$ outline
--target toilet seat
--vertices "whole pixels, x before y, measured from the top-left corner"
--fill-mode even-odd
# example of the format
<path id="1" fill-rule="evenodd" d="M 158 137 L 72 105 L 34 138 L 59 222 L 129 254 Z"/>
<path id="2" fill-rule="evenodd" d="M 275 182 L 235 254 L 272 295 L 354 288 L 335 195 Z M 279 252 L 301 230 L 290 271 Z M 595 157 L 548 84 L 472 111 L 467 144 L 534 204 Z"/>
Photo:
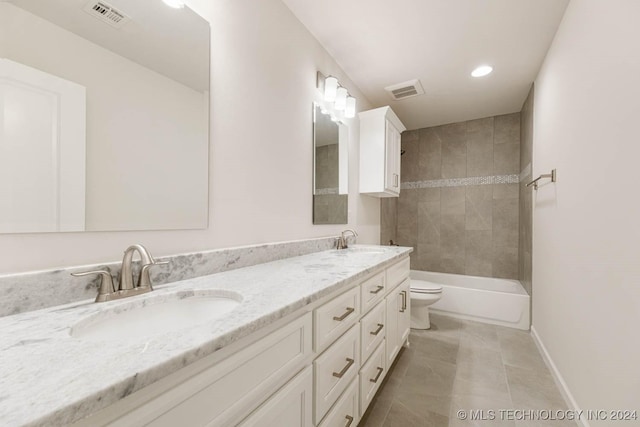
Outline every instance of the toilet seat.
<path id="1" fill-rule="evenodd" d="M 423 294 L 434 294 L 442 292 L 442 286 L 437 284 L 420 280 L 416 282 L 412 281 L 410 286 L 410 290 L 412 293 Z"/>

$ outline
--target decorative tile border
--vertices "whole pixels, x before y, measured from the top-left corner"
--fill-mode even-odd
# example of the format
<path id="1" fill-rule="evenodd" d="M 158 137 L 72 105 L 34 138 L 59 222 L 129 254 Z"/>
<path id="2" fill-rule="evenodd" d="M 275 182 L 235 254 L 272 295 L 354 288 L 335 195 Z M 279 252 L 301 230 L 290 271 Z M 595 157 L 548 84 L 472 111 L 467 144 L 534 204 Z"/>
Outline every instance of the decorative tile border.
<path id="1" fill-rule="evenodd" d="M 336 186 L 335 188 L 326 188 L 316 189 L 314 195 L 335 195 L 339 194 L 339 190 Z"/>
<path id="2" fill-rule="evenodd" d="M 519 176 L 519 178 L 520 182 L 524 181 L 531 177 L 532 171 L 532 167 L 531 163 L 528 163 L 522 170 Z"/>
<path id="3" fill-rule="evenodd" d="M 511 174 L 509 175 L 483 176 L 478 177 L 456 178 L 433 180 L 429 180 L 409 182 L 403 182 L 401 185 L 401 189 L 411 190 L 409 189 L 432 188 L 454 187 L 467 186 L 483 185 L 498 184 L 514 184 L 520 182 L 520 176 L 517 174 Z"/>

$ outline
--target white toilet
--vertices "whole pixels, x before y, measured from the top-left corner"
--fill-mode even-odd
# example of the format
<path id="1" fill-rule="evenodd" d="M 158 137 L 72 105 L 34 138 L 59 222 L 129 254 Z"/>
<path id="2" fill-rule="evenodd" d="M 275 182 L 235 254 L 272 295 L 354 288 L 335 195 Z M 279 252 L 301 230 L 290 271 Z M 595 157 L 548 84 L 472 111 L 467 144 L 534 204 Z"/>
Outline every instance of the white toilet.
<path id="1" fill-rule="evenodd" d="M 442 292 L 442 286 L 437 284 L 421 280 L 417 280 L 411 279 L 410 289 L 411 309 L 411 322 L 410 327 L 413 329 L 418 329 L 423 330 L 430 329 L 429 311 L 428 307 L 436 302 L 441 298 Z"/>

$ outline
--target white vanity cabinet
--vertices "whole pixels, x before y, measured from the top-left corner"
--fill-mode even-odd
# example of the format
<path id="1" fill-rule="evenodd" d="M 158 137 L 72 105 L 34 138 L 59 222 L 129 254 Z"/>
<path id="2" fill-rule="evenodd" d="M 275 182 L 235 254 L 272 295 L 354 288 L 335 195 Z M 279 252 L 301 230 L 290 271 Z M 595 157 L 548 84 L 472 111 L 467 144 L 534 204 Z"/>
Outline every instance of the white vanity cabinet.
<path id="1" fill-rule="evenodd" d="M 398 197 L 400 193 L 401 171 L 401 134 L 406 128 L 388 105 L 387 106 L 359 113 L 360 125 L 360 193 L 366 194 L 377 197 Z"/>
<path id="2" fill-rule="evenodd" d="M 356 426 L 373 398 L 409 333 L 409 261 L 406 257 L 387 268 L 375 271 L 363 280 L 337 295 L 331 295 L 306 307 L 273 325 L 221 350 L 194 363 L 94 414 L 77 422 L 73 426 L 153 426 L 158 427 L 182 425 L 215 427 L 220 426 L 337 427 Z"/>

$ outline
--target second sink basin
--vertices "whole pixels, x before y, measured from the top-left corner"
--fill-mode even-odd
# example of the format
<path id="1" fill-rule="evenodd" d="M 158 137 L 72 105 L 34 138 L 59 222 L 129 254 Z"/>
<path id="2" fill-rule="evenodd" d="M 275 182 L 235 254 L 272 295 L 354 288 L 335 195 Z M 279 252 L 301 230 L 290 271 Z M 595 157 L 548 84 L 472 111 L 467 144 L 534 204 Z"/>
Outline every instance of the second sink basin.
<path id="1" fill-rule="evenodd" d="M 152 295 L 133 299 L 129 302 L 105 309 L 79 322 L 72 327 L 70 334 L 74 338 L 98 341 L 127 341 L 146 338 L 154 335 L 182 330 L 202 325 L 217 319 L 228 313 L 238 306 L 242 300 L 242 296 L 234 292 L 219 290 L 211 291 L 183 291 L 170 294 Z"/>

